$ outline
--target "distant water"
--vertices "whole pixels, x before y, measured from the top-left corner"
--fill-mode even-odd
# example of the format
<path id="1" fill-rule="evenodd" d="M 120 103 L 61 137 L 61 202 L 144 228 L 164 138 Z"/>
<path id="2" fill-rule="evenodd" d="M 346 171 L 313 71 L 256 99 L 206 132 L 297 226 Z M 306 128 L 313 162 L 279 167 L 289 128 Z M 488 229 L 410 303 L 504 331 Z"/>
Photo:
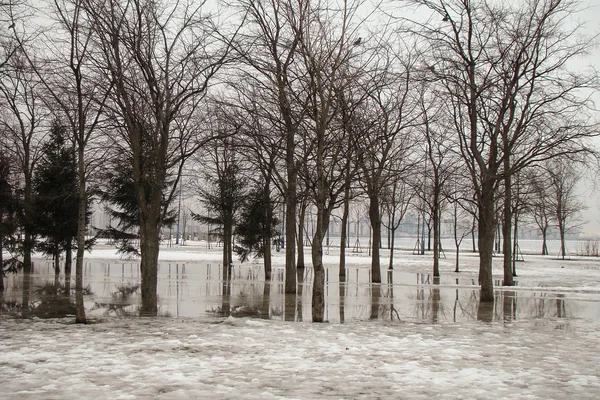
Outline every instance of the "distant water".
<path id="1" fill-rule="evenodd" d="M 370 284 L 370 269 L 365 266 L 348 267 L 345 281 L 339 282 L 337 266 L 326 268 L 326 320 L 333 322 L 346 322 L 355 320 L 406 321 L 429 323 L 448 323 L 481 319 L 488 321 L 507 321 L 532 319 L 583 318 L 600 321 L 600 298 L 596 296 L 575 296 L 570 292 L 540 288 L 533 290 L 537 283 L 527 282 L 528 291 L 518 287 L 496 291 L 496 302 L 486 310 L 480 309 L 477 275 L 447 273 L 436 281 L 431 275 L 395 271 L 382 274 L 383 284 Z M 234 265 L 230 281 L 222 281 L 222 265 L 207 262 L 187 263 L 160 263 L 158 291 L 160 315 L 166 317 L 204 317 L 208 318 L 228 316 L 264 318 L 294 321 L 311 321 L 311 284 L 314 274 L 311 268 L 298 271 L 298 296 L 284 294 L 284 266 L 274 266 L 272 282 L 265 282 L 263 267 L 259 263 Z M 91 261 L 85 263 L 84 281 L 90 293 L 85 296 L 86 314 L 90 317 L 108 316 L 137 317 L 140 300 L 140 275 L 138 262 L 112 262 Z M 64 276 L 60 275 L 56 281 L 50 261 L 36 261 L 28 286 L 22 273 L 5 277 L 6 291 L 2 298 L 0 313 L 5 316 L 54 317 L 72 315 L 74 311 L 74 295 L 64 295 Z M 71 286 L 74 289 L 74 274 Z"/>

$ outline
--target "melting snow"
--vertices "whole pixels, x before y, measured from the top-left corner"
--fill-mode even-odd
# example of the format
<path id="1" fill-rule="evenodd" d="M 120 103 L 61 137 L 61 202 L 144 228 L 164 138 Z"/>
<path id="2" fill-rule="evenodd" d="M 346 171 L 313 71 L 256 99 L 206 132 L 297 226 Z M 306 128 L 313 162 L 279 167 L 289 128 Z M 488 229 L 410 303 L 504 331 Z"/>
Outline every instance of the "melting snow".
<path id="1" fill-rule="evenodd" d="M 548 320 L 541 324 L 535 321 L 512 322 L 508 324 L 476 322 L 428 326 L 423 324 L 367 322 L 316 325 L 303 323 L 230 318 L 224 319 L 127 319 L 110 318 L 80 327 L 65 320 L 2 320 L 0 327 L 0 380 L 4 399 L 57 399 L 72 398 L 95 399 L 119 399 L 244 398 L 248 399 L 279 398 L 505 398 L 597 398 L 600 393 L 600 345 L 598 341 L 597 324 L 579 320 L 564 322 Z"/>
<path id="2" fill-rule="evenodd" d="M 597 311 L 600 298 L 600 269 L 597 261 L 563 262 L 540 258 L 520 265 L 520 286 L 545 276 L 549 291 L 573 292 L 584 299 L 590 311 L 576 318 L 547 317 L 504 320 L 500 318 L 491 323 L 472 320 L 425 322 L 418 320 L 386 321 L 352 320 L 343 324 L 317 324 L 241 318 L 132 318 L 102 317 L 87 325 L 74 325 L 72 319 L 26 320 L 0 318 L 0 386 L 2 399 L 202 399 L 313 399 L 317 398 L 426 399 L 500 398 L 505 399 L 600 399 L 600 319 Z M 198 253 L 167 251 L 160 257 L 164 259 L 198 259 Z M 421 272 L 424 264 L 398 259 L 403 271 Z M 464 271 L 473 274 L 474 263 L 464 256 Z M 93 253 L 94 258 L 111 257 L 109 249 Z M 452 260 L 442 262 L 443 275 L 452 270 Z M 368 257 L 357 258 L 348 261 L 368 265 Z M 218 252 L 212 255 L 218 261 Z"/>

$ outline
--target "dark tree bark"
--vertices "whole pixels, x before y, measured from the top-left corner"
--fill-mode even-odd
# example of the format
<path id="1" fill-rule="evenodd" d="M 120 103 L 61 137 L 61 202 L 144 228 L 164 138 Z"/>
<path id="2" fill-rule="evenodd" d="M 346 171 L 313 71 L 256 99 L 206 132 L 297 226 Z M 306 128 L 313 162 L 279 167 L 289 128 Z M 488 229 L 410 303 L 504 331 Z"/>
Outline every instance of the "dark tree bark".
<path id="1" fill-rule="evenodd" d="M 183 163 L 205 143 L 191 122 L 197 114 L 210 82 L 229 57 L 230 43 L 223 43 L 224 35 L 218 34 L 210 18 L 204 18 L 201 6 L 180 3 L 173 9 L 160 2 L 148 2 L 137 0 L 124 3 L 120 0 L 86 0 L 85 7 L 95 29 L 93 40 L 106 82 L 115 87 L 110 96 L 113 103 L 112 116 L 125 144 L 125 153 L 132 163 L 133 183 L 137 197 L 139 223 L 142 278 L 142 306 L 140 311 L 141 315 L 157 315 L 156 299 L 159 237 L 168 209 L 177 191 Z"/>
<path id="2" fill-rule="evenodd" d="M 4 213 L 3 206 L 0 206 L 0 293 L 3 293 L 5 289 L 4 284 L 4 262 L 3 258 L 4 234 L 3 225 Z M 0 180 L 4 177 L 0 176 Z M 4 195 L 2 192 L 0 195 Z"/>
<path id="3" fill-rule="evenodd" d="M 494 295 L 492 273 L 493 249 L 496 224 L 494 186 L 494 181 L 488 180 L 482 187 L 482 194 L 479 200 L 478 237 L 479 259 L 480 266 L 479 271 L 479 284 L 481 285 L 480 298 L 481 302 L 494 302 Z"/>
<path id="4" fill-rule="evenodd" d="M 504 182 L 504 198 L 502 231 L 503 241 L 503 269 L 504 275 L 503 286 L 514 286 L 512 262 L 513 264 L 513 254 L 512 249 L 513 243 L 511 235 L 513 215 L 512 194 L 512 176 L 506 175 Z M 508 163 L 505 163 L 505 168 L 507 167 Z"/>
<path id="5" fill-rule="evenodd" d="M 42 137 L 39 130 L 46 113 L 43 107 L 41 85 L 36 78 L 36 70 L 38 65 L 28 65 L 29 60 L 24 43 L 19 42 L 20 47 L 8 60 L 4 66 L 5 70 L 0 81 L 0 97 L 2 101 L 4 113 L 0 123 L 4 138 L 3 150 L 10 154 L 17 167 L 17 171 L 20 177 L 18 183 L 18 204 L 17 213 L 19 224 L 22 232 L 21 251 L 23 259 L 22 265 L 24 272 L 31 272 L 32 264 L 32 254 L 36 241 L 34 229 L 33 203 L 34 199 L 33 186 L 33 174 L 40 155 Z"/>
<path id="6" fill-rule="evenodd" d="M 64 292 L 65 296 L 69 296 L 71 292 L 71 285 L 72 263 L 73 258 L 72 249 L 72 240 L 68 240 L 65 252 L 65 268 L 64 266 L 65 274 L 65 283 Z"/>
<path id="7" fill-rule="evenodd" d="M 341 221 L 340 244 L 340 248 L 339 269 L 338 274 L 340 282 L 345 281 L 346 275 L 346 244 L 348 236 L 348 222 L 349 218 L 350 198 L 350 186 L 347 180 L 346 187 L 344 192 L 343 211 Z"/>
<path id="8" fill-rule="evenodd" d="M 411 0 L 413 4 L 422 5 L 438 15 L 439 19 L 430 19 L 426 25 L 416 23 L 415 33 L 431 42 L 432 58 L 436 63 L 430 69 L 435 79 L 439 82 L 455 116 L 454 120 L 460 143 L 460 151 L 472 179 L 479 211 L 479 236 L 481 301 L 493 301 L 492 263 L 495 202 L 495 192 L 502 180 L 526 167 L 561 154 L 574 155 L 591 151 L 587 141 L 595 132 L 587 111 L 586 100 L 577 94 L 594 83 L 596 74 L 572 73 L 568 69 L 568 62 L 586 51 L 592 42 L 578 39 L 580 26 L 569 27 L 561 22 L 576 12 L 574 3 L 560 0 L 547 2 L 528 1 L 518 6 L 506 3 L 492 7 L 486 2 Z M 510 162 L 510 166 L 505 171 L 502 164 Z"/>
<path id="9" fill-rule="evenodd" d="M 371 283 L 381 283 L 380 249 L 381 229 L 381 218 L 379 200 L 379 196 L 371 196 L 369 203 L 369 215 L 372 231 L 373 240 L 371 242 Z"/>
<path id="10" fill-rule="evenodd" d="M 272 274 L 272 259 L 271 257 L 272 241 L 271 233 L 273 229 L 272 225 L 273 213 L 271 202 L 271 188 L 270 184 L 271 180 L 271 170 L 269 170 L 269 176 L 267 176 L 264 188 L 263 198 L 266 204 L 265 208 L 266 210 L 264 229 L 265 234 L 263 238 L 264 259 L 265 277 L 265 281 L 270 281 Z"/>
<path id="11" fill-rule="evenodd" d="M 556 160 L 545 167 L 548 173 L 550 188 L 550 203 L 554 212 L 554 217 L 556 228 L 558 228 L 560 241 L 560 250 L 559 257 L 564 260 L 567 256 L 566 239 L 567 232 L 578 227 L 580 223 L 580 213 L 585 207 L 581 201 L 577 198 L 576 191 L 576 187 L 580 177 L 571 160 Z"/>

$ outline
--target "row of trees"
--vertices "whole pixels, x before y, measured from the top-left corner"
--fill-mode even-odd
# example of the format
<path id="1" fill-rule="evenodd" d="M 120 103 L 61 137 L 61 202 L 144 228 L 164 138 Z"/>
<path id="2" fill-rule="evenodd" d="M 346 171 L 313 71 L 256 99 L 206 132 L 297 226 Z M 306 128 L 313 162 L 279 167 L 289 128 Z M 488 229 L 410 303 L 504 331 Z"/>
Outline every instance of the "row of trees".
<path id="1" fill-rule="evenodd" d="M 134 0 L 53 0 L 43 10 L 54 19 L 36 32 L 30 28 L 35 20 L 22 13 L 4 34 L 2 140 L 26 210 L 32 202 L 33 172 L 48 120 L 63 120 L 74 151 L 77 175 L 76 289 L 80 294 L 87 208 L 101 166 L 128 175 L 140 239 L 142 315 L 157 314 L 156 288 L 160 230 L 171 217 L 170 209 L 178 195 L 181 178 L 200 163 L 211 174 L 203 177 L 202 199 L 217 218 L 199 214 L 197 218 L 221 224 L 225 240 L 224 265 L 232 263 L 233 216 L 237 207 L 262 218 L 262 229 L 246 234 L 261 236 L 268 263 L 274 206 L 279 200 L 285 208 L 286 293 L 296 293 L 296 268 L 304 265 L 301 229 L 308 206 L 316 215 L 310 251 L 314 269 L 312 320 L 323 321 L 323 244 L 333 212 L 341 208 L 342 244 L 346 242 L 349 204 L 356 196 L 366 196 L 372 230 L 372 280 L 381 282 L 380 251 L 382 215 L 389 215 L 387 226 L 397 226 L 416 192 L 422 208 L 430 216 L 434 234 L 434 275 L 439 275 L 438 258 L 442 205 L 449 200 L 475 216 L 480 262 L 481 301 L 493 301 L 492 256 L 498 215 L 502 215 L 505 260 L 504 284 L 513 284 L 511 233 L 517 211 L 516 178 L 560 158 L 572 164 L 585 162 L 596 153 L 589 140 L 597 134 L 597 116 L 590 99 L 598 85 L 595 69 L 572 71 L 572 62 L 590 48 L 593 42 L 579 36 L 580 27 L 570 21 L 576 13 L 576 4 L 566 0 L 528 1 L 525 5 L 461 0 L 383 2 L 378 8 L 360 1 L 313 1 L 237 0 L 219 7 L 211 3 Z M 234 190 L 241 176 L 251 177 L 255 201 L 242 202 Z M 34 233 L 23 225 L 24 265 L 29 265 Z M 82 295 L 77 297 L 77 321 L 85 322 Z M 340 277 L 345 273 L 344 248 L 340 249 Z M 549 166 L 550 174 L 563 171 Z"/>

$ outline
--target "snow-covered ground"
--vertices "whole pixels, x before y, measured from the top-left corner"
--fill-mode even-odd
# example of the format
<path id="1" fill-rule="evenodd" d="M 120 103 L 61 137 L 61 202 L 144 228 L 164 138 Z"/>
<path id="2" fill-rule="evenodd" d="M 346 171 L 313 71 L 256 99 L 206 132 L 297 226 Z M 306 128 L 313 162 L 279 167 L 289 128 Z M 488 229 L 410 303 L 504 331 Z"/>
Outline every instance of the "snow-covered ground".
<path id="1" fill-rule="evenodd" d="M 164 290 L 161 307 L 172 317 L 154 318 L 118 317 L 110 313 L 87 310 L 95 323 L 75 326 L 71 317 L 56 319 L 13 319 L 0 315 L 0 397 L 4 399 L 171 399 L 366 398 L 373 399 L 486 398 L 600 399 L 600 260 L 583 258 L 559 261 L 549 257 L 526 256 L 525 261 L 517 264 L 519 287 L 498 290 L 498 303 L 486 314 L 471 297 L 475 290 L 477 258 L 468 254 L 462 256 L 461 273 L 455 275 L 453 254 L 442 260 L 442 279 L 437 286 L 428 279 L 432 256 L 416 256 L 409 252 L 397 252 L 394 266 L 397 276 L 421 277 L 421 281 L 396 280 L 390 285 L 385 274 L 376 300 L 372 299 L 373 287 L 360 282 L 370 263 L 367 253 L 349 255 L 349 282 L 340 286 L 335 273 L 330 274 L 332 291 L 328 299 L 329 324 L 301 323 L 271 314 L 272 319 L 221 317 L 206 313 L 174 312 L 181 307 L 202 302 L 201 296 L 223 300 L 221 296 L 196 289 L 210 286 L 204 271 L 196 275 L 189 265 L 201 265 L 200 261 L 218 263 L 219 249 L 208 250 L 204 244 L 166 248 L 161 251 L 161 281 L 177 284 L 177 297 L 187 287 L 183 301 Z M 87 258 L 92 262 L 117 262 L 113 249 L 100 246 Z M 284 298 L 278 298 L 279 289 L 276 283 L 268 289 L 269 308 Z M 334 250 L 324 258 L 334 273 L 337 255 Z M 283 253 L 275 254 L 276 275 L 282 271 Z M 18 285 L 13 276 L 6 283 L 16 289 L 7 291 L 6 298 L 16 294 Z M 252 299 L 248 291 L 232 296 L 232 302 Z M 496 259 L 494 278 L 501 279 L 501 258 Z M 302 298 L 304 321 L 310 308 L 304 294 Z M 301 292 L 310 292 L 310 269 Z M 102 282 L 115 285 L 111 271 Z M 178 273 L 187 264 L 187 277 L 183 280 Z M 176 277 L 166 266 L 177 265 Z M 452 316 L 458 303 L 461 317 Z M 96 302 L 107 296 L 98 292 Z M 258 262 L 246 268 L 260 268 Z M 368 309 L 366 314 L 352 311 L 357 310 Z M 374 304 L 377 318 L 372 320 Z M 126 281 L 136 280 L 135 274 Z"/>

